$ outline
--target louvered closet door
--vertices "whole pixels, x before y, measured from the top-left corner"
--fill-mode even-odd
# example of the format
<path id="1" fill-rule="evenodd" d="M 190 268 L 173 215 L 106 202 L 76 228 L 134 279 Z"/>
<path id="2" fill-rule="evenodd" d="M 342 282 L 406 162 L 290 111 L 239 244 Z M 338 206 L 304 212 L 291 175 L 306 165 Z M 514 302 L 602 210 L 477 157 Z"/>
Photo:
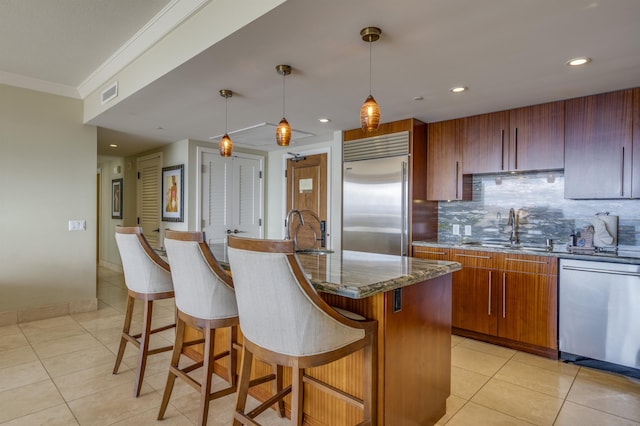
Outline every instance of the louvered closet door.
<path id="1" fill-rule="evenodd" d="M 202 186 L 202 229 L 205 233 L 209 244 L 226 242 L 227 235 L 232 234 L 248 237 L 263 238 L 262 214 L 263 210 L 263 187 L 261 173 L 263 161 L 261 157 L 244 154 L 239 154 L 233 157 L 220 157 L 218 153 L 205 151 L 202 155 Z"/>
<path id="2" fill-rule="evenodd" d="M 142 157 L 137 161 L 138 178 L 137 189 L 137 201 L 138 225 L 142 227 L 143 233 L 152 247 L 159 248 L 161 245 L 159 230 L 160 226 L 161 203 L 160 199 L 161 187 L 161 169 L 162 159 L 161 154 L 153 154 L 153 155 Z"/>

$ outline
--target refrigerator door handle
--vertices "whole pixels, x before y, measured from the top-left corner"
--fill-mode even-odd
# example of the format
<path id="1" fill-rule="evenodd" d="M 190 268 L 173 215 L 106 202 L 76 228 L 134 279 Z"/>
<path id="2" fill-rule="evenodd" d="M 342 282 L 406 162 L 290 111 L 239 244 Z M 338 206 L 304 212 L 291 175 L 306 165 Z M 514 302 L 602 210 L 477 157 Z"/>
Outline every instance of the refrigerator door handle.
<path id="1" fill-rule="evenodd" d="M 408 164 L 405 160 L 401 164 L 401 173 L 402 195 L 401 219 L 402 225 L 400 242 L 401 248 L 400 256 L 408 256 L 408 185 L 408 171 L 407 173 Z"/>

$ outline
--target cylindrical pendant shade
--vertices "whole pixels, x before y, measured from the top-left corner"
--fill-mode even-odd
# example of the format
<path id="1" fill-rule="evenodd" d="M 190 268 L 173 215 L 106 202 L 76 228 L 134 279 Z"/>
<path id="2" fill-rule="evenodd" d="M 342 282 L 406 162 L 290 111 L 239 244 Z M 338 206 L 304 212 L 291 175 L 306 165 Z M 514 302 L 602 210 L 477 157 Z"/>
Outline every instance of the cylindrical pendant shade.
<path id="1" fill-rule="evenodd" d="M 289 124 L 285 118 L 282 119 L 277 127 L 276 132 L 276 141 L 279 146 L 289 146 L 291 139 L 291 128 Z"/>
<path id="2" fill-rule="evenodd" d="M 228 157 L 231 156 L 233 145 L 232 141 L 226 132 L 219 143 L 219 151 L 220 155 L 224 157 Z"/>
<path id="3" fill-rule="evenodd" d="M 369 95 L 363 104 L 360 111 L 360 120 L 361 126 L 364 131 L 373 131 L 378 130 L 380 123 L 380 118 L 381 116 L 379 107 L 372 95 Z"/>

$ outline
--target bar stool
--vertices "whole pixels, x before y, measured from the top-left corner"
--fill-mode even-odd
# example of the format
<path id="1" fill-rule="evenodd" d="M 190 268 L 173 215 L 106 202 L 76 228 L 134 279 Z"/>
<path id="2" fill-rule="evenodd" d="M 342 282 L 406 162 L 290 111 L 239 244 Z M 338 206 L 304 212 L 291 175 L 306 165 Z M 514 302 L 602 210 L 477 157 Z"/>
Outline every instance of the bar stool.
<path id="1" fill-rule="evenodd" d="M 237 387 L 237 352 L 240 347 L 237 343 L 237 328 L 239 321 L 235 294 L 231 277 L 222 268 L 215 258 L 205 240 L 202 232 L 184 232 L 167 230 L 165 234 L 165 244 L 173 278 L 178 319 L 173 354 L 158 419 L 163 418 L 170 399 L 176 377 L 181 378 L 200 393 L 199 425 L 206 425 L 210 401 L 235 392 Z M 202 361 L 196 362 L 182 368 L 178 367 L 184 345 L 193 343 L 184 343 L 185 325 L 203 331 L 204 337 L 204 352 Z M 229 385 L 223 389 L 211 392 L 212 378 L 215 360 L 227 357 L 226 379 Z M 215 330 L 230 327 L 226 348 L 221 352 L 215 354 Z M 199 367 L 204 367 L 201 380 L 197 381 L 188 374 Z M 275 379 L 277 375 L 271 374 L 252 382 L 253 385 Z"/>
<path id="2" fill-rule="evenodd" d="M 144 236 L 140 227 L 116 227 L 115 237 L 122 262 L 126 285 L 128 289 L 128 294 L 126 311 L 122 334 L 113 373 L 117 375 L 128 342 L 139 349 L 137 372 L 134 388 L 134 396 L 138 397 L 140 393 L 148 356 L 171 350 L 171 345 L 161 347 L 149 350 L 150 335 L 175 327 L 175 322 L 155 329 L 151 328 L 153 308 L 153 302 L 157 300 L 173 298 L 174 294 L 169 265 L 156 254 Z M 137 299 L 144 302 L 142 332 L 132 336 L 130 331 L 135 301 Z"/>
<path id="3" fill-rule="evenodd" d="M 377 425 L 377 321 L 357 321 L 343 316 L 321 299 L 305 276 L 296 256 L 292 241 L 250 239 L 228 236 L 228 257 L 233 275 L 240 318 L 240 324 L 244 337 L 243 353 L 233 425 L 249 424 L 260 425 L 253 419 L 264 410 L 263 406 L 292 393 L 291 424 L 302 425 L 303 417 L 304 383 L 316 386 L 345 401 L 362 408 L 364 413 L 361 425 Z M 305 369 L 333 362 L 362 349 L 364 350 L 363 401 L 304 373 Z M 254 355 L 260 360 L 292 367 L 292 385 L 250 412 L 245 410 L 252 363 Z"/>

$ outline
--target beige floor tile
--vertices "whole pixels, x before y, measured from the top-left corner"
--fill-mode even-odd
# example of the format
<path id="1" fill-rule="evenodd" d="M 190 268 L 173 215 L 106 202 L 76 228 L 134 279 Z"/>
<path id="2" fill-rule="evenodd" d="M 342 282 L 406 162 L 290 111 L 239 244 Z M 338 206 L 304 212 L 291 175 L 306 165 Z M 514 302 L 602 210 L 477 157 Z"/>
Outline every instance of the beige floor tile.
<path id="1" fill-rule="evenodd" d="M 497 372 L 507 361 L 507 359 L 483 352 L 479 352 L 462 346 L 463 345 L 457 345 L 451 349 L 452 365 L 479 373 L 486 376 L 491 376 Z"/>
<path id="2" fill-rule="evenodd" d="M 21 347 L 0 352 L 0 370 L 4 368 L 10 367 L 16 365 L 27 363 L 38 360 L 37 356 L 30 346 L 23 346 Z"/>
<path id="3" fill-rule="evenodd" d="M 20 335 L 22 332 L 19 326 L 17 325 L 9 325 L 5 326 L 1 326 L 0 329 L 0 337 L 2 338 L 13 335 Z"/>
<path id="4" fill-rule="evenodd" d="M 70 401 L 113 388 L 121 386 L 128 386 L 127 395 L 132 397 L 135 379 L 134 371 L 129 370 L 122 370 L 116 375 L 112 374 L 113 366 L 105 364 L 62 376 L 54 377 L 53 380 L 66 401 Z"/>
<path id="5" fill-rule="evenodd" d="M 112 368 L 116 358 L 115 354 L 103 346 L 94 346 L 87 349 L 43 359 L 42 363 L 51 377 L 57 377 L 93 367 L 108 365 Z"/>
<path id="6" fill-rule="evenodd" d="M 578 374 L 566 400 L 638 422 L 640 422 L 640 385 L 635 380 L 603 372 L 599 372 L 582 368 Z"/>
<path id="7" fill-rule="evenodd" d="M 109 425 L 132 417 L 144 412 L 149 412 L 153 409 L 159 407 L 161 400 L 161 396 L 149 387 L 143 384 L 142 392 L 138 398 L 134 398 L 132 394 L 132 384 L 127 383 L 108 389 L 104 389 L 97 392 L 72 401 L 68 402 L 69 407 L 82 426 L 98 426 Z"/>
<path id="8" fill-rule="evenodd" d="M 62 405 L 64 401 L 51 380 L 44 381 L 2 392 L 0 392 L 0 423 L 38 412 L 44 409 Z"/>
<path id="9" fill-rule="evenodd" d="M 451 337 L 451 341 L 452 347 L 453 347 L 461 343 L 466 340 L 466 338 L 459 336 L 456 335 L 452 335 Z"/>
<path id="10" fill-rule="evenodd" d="M 471 401 L 485 407 L 493 409 L 521 420 L 530 422 L 540 426 L 547 425 L 552 425 L 554 420 L 562 405 L 563 400 L 521 387 L 498 379 L 492 378 L 472 399 Z"/>
<path id="11" fill-rule="evenodd" d="M 169 405 L 161 423 L 157 419 L 159 408 L 154 408 L 117 422 L 112 424 L 114 426 L 145 426 L 150 425 L 173 426 L 182 426 L 192 424 L 192 422 L 171 405 Z M 207 426 L 213 426 L 210 422 Z"/>
<path id="12" fill-rule="evenodd" d="M 554 360 L 531 354 L 522 352 L 517 352 L 511 360 L 545 369 L 550 371 L 575 376 L 581 368 L 573 364 L 563 362 L 559 360 Z"/>
<path id="13" fill-rule="evenodd" d="M 0 392 L 47 380 L 50 379 L 46 371 L 38 360 L 27 363 L 20 364 L 5 368 L 0 370 Z"/>
<path id="14" fill-rule="evenodd" d="M 640 423 L 635 422 L 587 407 L 567 401 L 566 400 L 553 426 L 573 426 L 577 425 L 584 426 L 638 426 Z"/>
<path id="15" fill-rule="evenodd" d="M 452 395 L 447 399 L 446 406 L 446 413 L 435 425 L 440 426 L 447 424 L 456 413 L 462 408 L 468 401 L 462 398 Z"/>
<path id="16" fill-rule="evenodd" d="M 459 344 L 460 346 L 489 354 L 503 358 L 511 359 L 515 355 L 517 351 L 512 349 L 507 348 L 490 344 L 483 342 L 471 339 L 467 339 Z"/>
<path id="17" fill-rule="evenodd" d="M 531 424 L 508 415 L 473 403 L 474 402 L 469 402 L 456 413 L 446 425 L 449 426 L 523 426 L 530 426 Z"/>
<path id="18" fill-rule="evenodd" d="M 28 327 L 33 323 L 28 323 L 21 326 L 24 334 L 31 344 L 35 344 L 40 343 L 63 339 L 69 337 L 81 335 L 86 333 L 86 330 L 79 324 L 71 319 L 69 316 L 61 317 L 70 320 L 62 325 L 63 324 L 53 327 Z M 47 322 L 45 321 L 38 321 L 38 323 Z M 52 319 L 53 321 L 57 319 Z"/>
<path id="19" fill-rule="evenodd" d="M 1 336 L 0 341 L 0 352 L 13 349 L 22 347 L 29 346 L 29 343 L 25 336 L 21 333 L 19 334 L 9 334 L 5 336 Z"/>
<path id="20" fill-rule="evenodd" d="M 574 376 L 554 372 L 524 363 L 510 361 L 498 371 L 494 377 L 498 379 L 558 398 L 565 398 L 574 380 Z"/>
<path id="21" fill-rule="evenodd" d="M 452 366 L 451 377 L 451 394 L 459 397 L 465 400 L 470 400 L 491 377 L 477 373 L 473 371 L 454 366 Z"/>
<path id="22" fill-rule="evenodd" d="M 122 332 L 122 323 L 117 326 L 112 328 L 104 329 L 91 333 L 96 339 L 104 345 L 109 347 L 109 349 L 115 348 L 112 352 L 117 352 L 118 345 L 120 341 Z"/>
<path id="23" fill-rule="evenodd" d="M 65 426 L 78 425 L 78 423 L 65 403 L 57 406 L 45 409 L 41 411 L 18 418 L 2 424 L 6 426 L 32 426 L 36 425 L 57 426 Z"/>
<path id="24" fill-rule="evenodd" d="M 73 336 L 42 342 L 36 342 L 32 343 L 33 348 L 36 353 L 41 359 L 54 357 L 63 354 L 70 353 L 102 345 L 99 341 L 89 334 L 85 332 L 84 334 Z"/>

